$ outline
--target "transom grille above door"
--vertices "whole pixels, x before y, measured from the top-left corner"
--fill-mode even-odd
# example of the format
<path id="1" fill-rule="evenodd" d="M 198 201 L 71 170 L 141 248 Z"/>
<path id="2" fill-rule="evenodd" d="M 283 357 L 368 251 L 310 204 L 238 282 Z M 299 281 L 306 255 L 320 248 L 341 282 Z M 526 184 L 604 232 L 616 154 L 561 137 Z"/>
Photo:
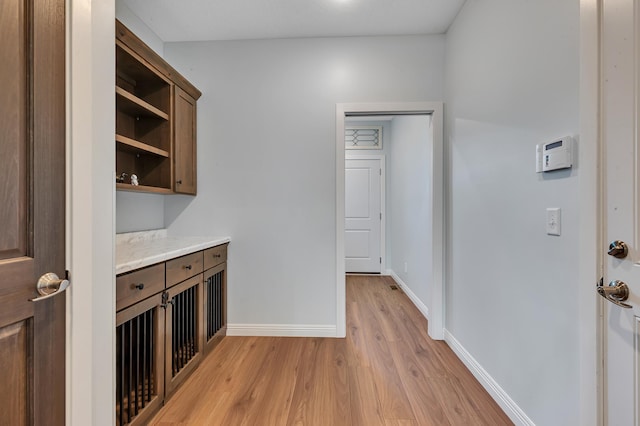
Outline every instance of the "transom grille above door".
<path id="1" fill-rule="evenodd" d="M 382 149 L 382 126 L 349 126 L 345 128 L 345 149 Z"/>

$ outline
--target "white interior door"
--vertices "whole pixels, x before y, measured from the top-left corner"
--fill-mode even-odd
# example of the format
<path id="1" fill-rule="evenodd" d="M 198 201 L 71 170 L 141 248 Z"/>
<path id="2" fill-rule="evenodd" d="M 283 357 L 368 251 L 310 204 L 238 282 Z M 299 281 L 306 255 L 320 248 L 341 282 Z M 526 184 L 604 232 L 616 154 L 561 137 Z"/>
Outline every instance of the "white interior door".
<path id="1" fill-rule="evenodd" d="M 640 219 L 639 172 L 638 163 L 640 151 L 638 131 L 639 56 L 638 29 L 640 4 L 633 0 L 603 1 L 602 26 L 602 124 L 604 151 L 604 175 L 603 214 L 605 246 L 603 257 L 604 273 L 603 286 L 597 289 L 600 294 L 608 297 L 613 303 L 605 302 L 603 307 L 604 329 L 603 337 L 604 375 L 604 407 L 605 425 L 639 425 L 640 371 Z M 617 240 L 625 243 L 629 250 L 627 255 L 621 243 L 610 247 L 609 243 Z M 629 293 L 626 300 L 625 291 Z"/>
<path id="2" fill-rule="evenodd" d="M 382 261 L 381 246 L 381 225 L 382 217 L 381 194 L 381 181 L 382 168 L 380 159 L 346 159 L 345 164 L 345 254 L 346 272 L 358 273 L 380 273 Z"/>

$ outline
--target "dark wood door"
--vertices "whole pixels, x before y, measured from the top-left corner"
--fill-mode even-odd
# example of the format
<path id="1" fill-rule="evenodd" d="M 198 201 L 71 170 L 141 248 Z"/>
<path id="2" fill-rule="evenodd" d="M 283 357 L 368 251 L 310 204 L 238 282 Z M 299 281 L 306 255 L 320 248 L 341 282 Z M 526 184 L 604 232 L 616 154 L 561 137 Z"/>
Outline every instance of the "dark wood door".
<path id="1" fill-rule="evenodd" d="M 175 104 L 174 125 L 175 179 L 175 192 L 195 195 L 197 188 L 196 139 L 196 100 L 180 88 L 175 86 L 175 92 L 174 100 Z"/>
<path id="2" fill-rule="evenodd" d="M 0 158 L 0 295 L 0 425 L 64 425 L 65 361 L 65 296 L 59 295 L 37 303 L 28 300 L 37 296 L 36 283 L 41 274 L 52 272 L 64 277 L 65 269 L 65 152 L 65 68 L 64 0 L 0 0 Z"/>

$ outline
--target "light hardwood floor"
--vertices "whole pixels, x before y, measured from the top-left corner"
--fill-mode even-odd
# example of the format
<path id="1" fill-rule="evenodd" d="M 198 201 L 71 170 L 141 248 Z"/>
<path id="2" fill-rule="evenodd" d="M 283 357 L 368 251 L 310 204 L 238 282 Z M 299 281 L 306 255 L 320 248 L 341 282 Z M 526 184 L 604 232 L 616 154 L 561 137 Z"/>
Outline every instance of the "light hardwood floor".
<path id="1" fill-rule="evenodd" d="M 152 425 L 187 425 L 262 426 L 297 425 L 320 426 L 350 425 L 358 426 L 395 425 L 508 425 L 512 423 L 445 343 L 431 340 L 426 334 L 427 322 L 402 291 L 390 289 L 395 284 L 390 277 L 368 276 L 347 276 L 347 339 L 314 338 L 227 337 L 178 391 L 152 421 Z"/>

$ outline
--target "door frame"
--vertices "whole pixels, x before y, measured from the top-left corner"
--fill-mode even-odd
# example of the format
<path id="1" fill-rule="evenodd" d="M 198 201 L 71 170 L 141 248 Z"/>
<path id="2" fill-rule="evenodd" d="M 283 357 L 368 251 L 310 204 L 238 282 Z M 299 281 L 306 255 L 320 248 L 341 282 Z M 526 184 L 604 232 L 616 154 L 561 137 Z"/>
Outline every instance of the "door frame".
<path id="1" fill-rule="evenodd" d="M 113 95 L 115 60 L 115 0 L 66 0 L 66 87 L 67 135 L 66 200 L 67 212 L 66 257 L 72 283 L 67 292 L 66 401 L 66 420 L 68 425 L 115 424 L 115 179 L 115 99 Z"/>
<path id="2" fill-rule="evenodd" d="M 381 265 L 380 263 L 381 274 L 386 273 L 386 215 L 386 156 L 383 154 L 347 154 L 345 151 L 345 160 L 380 160 L 381 175 L 380 202 L 381 219 L 380 224 L 381 228 L 380 233 L 380 253 L 382 260 Z"/>
<path id="3" fill-rule="evenodd" d="M 377 103 L 336 103 L 336 296 L 336 337 L 346 337 L 346 299 L 344 235 L 345 229 L 344 219 L 345 215 L 345 154 L 344 139 L 345 119 L 346 115 L 376 115 L 427 114 L 432 116 L 433 130 L 432 158 L 433 210 L 432 221 L 433 269 L 430 299 L 427 303 L 429 311 L 428 333 L 432 339 L 444 340 L 444 252 L 444 171 L 443 148 L 443 102 L 381 102 Z"/>
<path id="4" fill-rule="evenodd" d="M 578 268 L 579 290 L 576 296 L 579 310 L 578 326 L 579 340 L 579 419 L 578 424 L 592 426 L 604 424 L 604 387 L 602 369 L 602 330 L 604 318 L 601 317 L 602 302 L 595 292 L 595 284 L 603 272 L 603 210 L 602 185 L 603 181 L 601 123 L 601 72 L 600 53 L 602 0 L 580 0 L 580 80 L 579 91 L 580 131 L 578 167 L 580 176 L 579 183 L 579 247 Z"/>

